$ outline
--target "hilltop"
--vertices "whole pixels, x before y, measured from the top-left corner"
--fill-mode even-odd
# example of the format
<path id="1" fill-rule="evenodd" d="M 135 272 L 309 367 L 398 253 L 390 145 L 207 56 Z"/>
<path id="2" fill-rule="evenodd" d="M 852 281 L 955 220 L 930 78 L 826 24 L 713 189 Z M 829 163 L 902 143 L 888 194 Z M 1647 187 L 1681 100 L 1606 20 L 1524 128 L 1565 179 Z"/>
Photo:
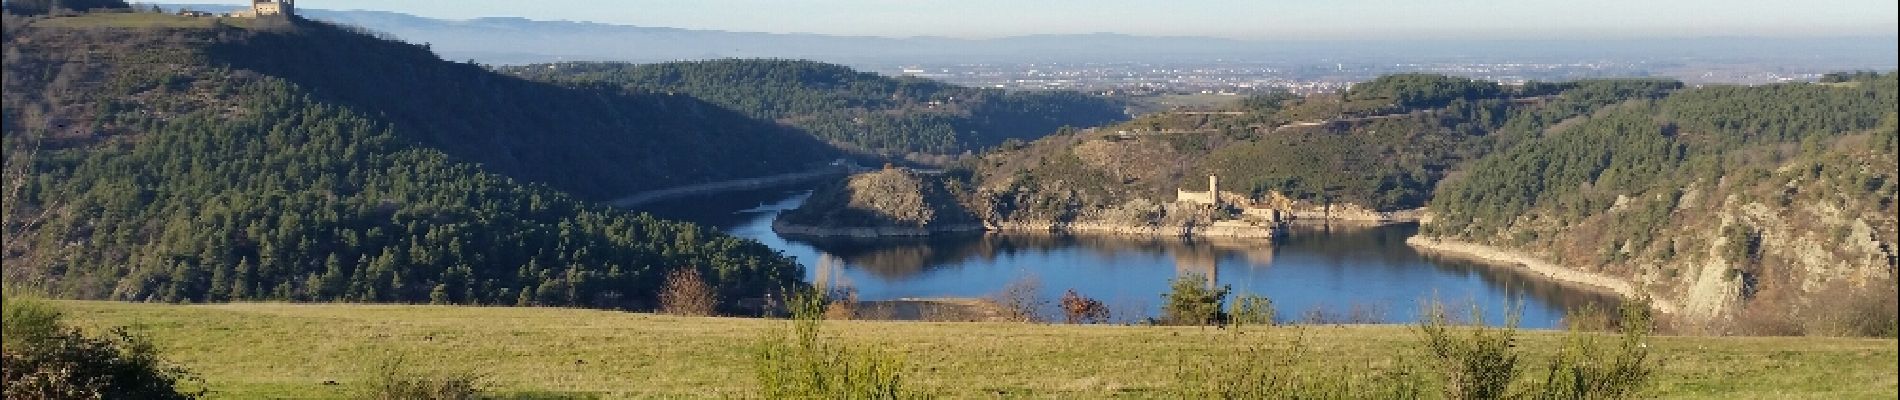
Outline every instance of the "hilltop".
<path id="1" fill-rule="evenodd" d="M 4 136 L 8 175 L 6 274 L 8 285 L 37 286 L 57 296 L 141 301 L 318 300 L 651 307 L 663 273 L 682 268 L 700 268 L 725 299 L 734 301 L 795 284 L 802 274 L 796 264 L 763 246 L 700 227 L 602 207 L 588 201 L 663 187 L 802 170 L 834 160 L 836 151 L 798 131 L 686 96 L 630 91 L 611 86 L 573 87 L 530 81 L 467 64 L 441 60 L 425 45 L 403 43 L 358 30 L 303 19 L 290 23 L 118 13 L 6 21 Z"/>
<path id="2" fill-rule="evenodd" d="M 962 87 L 914 77 L 887 77 L 842 66 L 808 61 L 757 59 L 722 60 L 652 64 L 603 63 L 536 64 L 503 69 L 507 73 L 544 81 L 614 84 L 645 91 L 687 94 L 737 110 L 756 118 L 778 121 L 802 128 L 821 140 L 859 151 L 900 155 L 910 153 L 953 154 L 983 150 L 1010 139 L 1033 140 L 1064 126 L 1093 126 L 1125 120 L 1122 106 L 1108 100 L 1070 91 L 1017 92 Z"/>

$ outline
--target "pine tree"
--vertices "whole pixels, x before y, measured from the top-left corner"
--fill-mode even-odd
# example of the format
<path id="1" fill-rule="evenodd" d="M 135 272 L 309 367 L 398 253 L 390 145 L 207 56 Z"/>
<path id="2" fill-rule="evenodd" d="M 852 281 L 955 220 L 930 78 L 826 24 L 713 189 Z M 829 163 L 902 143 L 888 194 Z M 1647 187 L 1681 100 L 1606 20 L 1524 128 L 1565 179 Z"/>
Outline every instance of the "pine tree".
<path id="1" fill-rule="evenodd" d="M 259 293 L 255 293 L 255 277 L 257 266 L 249 257 L 241 258 L 233 275 L 229 290 L 229 298 L 235 300 L 240 300 L 247 299 Z"/>
<path id="2" fill-rule="evenodd" d="M 450 301 L 448 293 L 448 288 L 446 284 L 436 284 L 430 293 L 430 304 L 439 305 L 450 304 Z"/>

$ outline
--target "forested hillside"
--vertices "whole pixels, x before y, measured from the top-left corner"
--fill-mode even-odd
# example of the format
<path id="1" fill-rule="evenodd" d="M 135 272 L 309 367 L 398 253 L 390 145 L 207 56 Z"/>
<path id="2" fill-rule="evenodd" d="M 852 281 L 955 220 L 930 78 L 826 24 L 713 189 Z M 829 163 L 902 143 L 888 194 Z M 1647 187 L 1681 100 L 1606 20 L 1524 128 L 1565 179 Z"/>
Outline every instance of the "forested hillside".
<path id="1" fill-rule="evenodd" d="M 1600 80 L 1501 87 L 1495 83 L 1436 75 L 1393 75 L 1363 84 L 1344 94 L 1312 96 L 1269 95 L 1245 99 L 1231 108 L 1242 115 L 1162 113 L 1087 132 L 1067 132 L 1029 144 L 1012 145 L 967 164 L 956 176 L 968 176 L 975 207 L 1009 219 L 1044 220 L 1155 214 L 1159 204 L 1175 201 L 1175 189 L 1206 190 L 1206 175 L 1220 175 L 1223 190 L 1262 201 L 1276 198 L 1312 206 L 1344 203 L 1382 212 L 1425 206 L 1438 182 L 1464 162 L 1535 135 L 1536 131 L 1619 102 L 1660 97 L 1681 86 L 1679 82 L 1655 80 Z"/>
<path id="2" fill-rule="evenodd" d="M 1525 250 L 1570 267 L 1628 278 L 1657 296 L 1681 302 L 1690 314 L 1707 317 L 1737 317 L 1735 329 L 1777 334 L 1893 334 L 1896 251 L 1896 105 L 1896 74 L 1854 76 L 1836 83 L 1704 88 L 1683 91 L 1660 100 L 1627 104 L 1556 129 L 1473 163 L 1463 177 L 1443 187 L 1431 207 L 1437 218 L 1425 227 L 1428 234 Z"/>
<path id="3" fill-rule="evenodd" d="M 567 63 L 532 65 L 504 69 L 508 73 L 540 80 L 574 83 L 608 83 L 645 91 L 689 94 L 760 118 L 775 120 L 805 129 L 817 137 L 852 149 L 894 154 L 913 152 L 948 154 L 985 149 L 1009 139 L 1035 140 L 1063 126 L 1096 126 L 1125 119 L 1121 106 L 1108 100 L 1068 91 L 1019 92 L 961 87 L 919 78 L 882 76 L 835 65 L 806 61 L 754 59 L 723 60 L 653 64 L 602 63 Z"/>
<path id="4" fill-rule="evenodd" d="M 1315 128 L 1279 129 L 1240 144 L 1213 150 L 1191 175 L 1219 174 L 1231 185 L 1227 189 L 1258 197 L 1274 191 L 1295 199 L 1357 204 L 1377 211 L 1423 207 L 1440 179 L 1459 165 L 1496 149 L 1508 147 L 1546 127 L 1621 101 L 1659 97 L 1681 86 L 1679 82 L 1662 80 L 1593 80 L 1559 83 L 1533 83 L 1505 88 L 1494 83 L 1431 75 L 1393 75 L 1355 86 L 1334 104 L 1346 110 L 1333 115 L 1313 113 L 1327 108 L 1325 98 L 1248 109 L 1261 120 L 1284 124 L 1307 120 L 1350 120 Z"/>
<path id="5" fill-rule="evenodd" d="M 136 18 L 183 26 L 185 17 L 144 14 L 104 20 L 89 16 L 6 20 L 4 135 L 8 171 L 6 281 L 10 287 L 34 286 L 68 297 L 192 302 L 233 300 L 370 301 L 648 307 L 668 270 L 699 268 L 724 299 L 737 300 L 795 284 L 801 275 L 795 264 L 763 246 L 699 227 L 597 206 L 583 200 L 659 186 L 793 170 L 833 157 L 827 147 L 802 134 L 683 96 L 631 93 L 615 87 L 569 88 L 528 81 L 434 58 L 427 49 L 315 22 L 277 23 L 243 20 L 197 28 L 113 28 L 88 24 Z"/>

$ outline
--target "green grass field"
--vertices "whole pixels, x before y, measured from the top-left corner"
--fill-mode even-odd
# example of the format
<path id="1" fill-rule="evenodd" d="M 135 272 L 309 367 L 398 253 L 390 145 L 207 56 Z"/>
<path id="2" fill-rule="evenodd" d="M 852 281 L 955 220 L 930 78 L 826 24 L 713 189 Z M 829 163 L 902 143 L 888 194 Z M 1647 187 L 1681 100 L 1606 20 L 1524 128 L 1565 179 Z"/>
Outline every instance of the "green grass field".
<path id="1" fill-rule="evenodd" d="M 749 347 L 759 336 L 788 322 L 754 319 L 700 318 L 571 309 L 423 306 L 239 304 L 197 306 L 60 301 L 72 324 L 92 329 L 130 325 L 150 336 L 168 357 L 202 375 L 216 398 L 331 398 L 347 396 L 383 360 L 399 356 L 412 365 L 441 372 L 474 371 L 494 392 L 567 394 L 611 398 L 746 397 L 754 386 Z M 926 390 L 954 398 L 1152 398 L 1184 365 L 1228 354 L 1248 342 L 1286 342 L 1303 335 L 1314 356 L 1342 366 L 1387 363 L 1395 354 L 1416 358 L 1413 330 L 1404 326 L 1324 326 L 1251 328 L 1238 337 L 1213 328 L 1084 326 L 995 323 L 845 322 L 827 322 L 826 331 L 846 342 L 901 354 L 913 371 L 907 377 Z M 1652 340 L 1667 364 L 1648 397 L 1664 398 L 1781 399 L 1895 398 L 1897 391 L 1895 339 L 1659 337 Z M 1559 332 L 1527 332 L 1520 346 L 1539 357 L 1558 346 Z"/>

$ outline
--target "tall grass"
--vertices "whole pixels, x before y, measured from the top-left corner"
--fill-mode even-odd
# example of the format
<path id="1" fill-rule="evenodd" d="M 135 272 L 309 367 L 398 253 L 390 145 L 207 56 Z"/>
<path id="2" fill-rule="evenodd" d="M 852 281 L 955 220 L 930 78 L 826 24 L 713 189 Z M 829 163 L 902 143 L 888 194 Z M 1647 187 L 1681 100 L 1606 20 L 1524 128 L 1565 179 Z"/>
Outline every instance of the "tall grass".
<path id="1" fill-rule="evenodd" d="M 365 385 L 361 388 L 358 398 L 369 400 L 471 400 L 493 398 L 484 394 L 480 376 L 471 372 L 428 373 L 412 369 L 402 357 L 389 357 L 380 362 L 370 373 Z"/>
<path id="2" fill-rule="evenodd" d="M 1227 324 L 1232 328 L 1237 329 L 1253 325 L 1270 325 L 1275 324 L 1276 312 L 1271 300 L 1264 296 L 1247 294 L 1237 296 L 1231 304 L 1227 317 Z"/>
<path id="3" fill-rule="evenodd" d="M 1623 302 L 1613 320 L 1587 309 L 1572 311 L 1586 317 L 1571 320 L 1569 332 L 1555 355 L 1533 368 L 1528 367 L 1517 344 L 1516 313 L 1512 313 L 1504 326 L 1485 327 L 1481 312 L 1472 306 L 1470 326 L 1457 325 L 1441 303 L 1432 303 L 1426 310 L 1427 319 L 1418 326 L 1420 348 L 1430 356 L 1431 366 L 1443 379 L 1442 393 L 1448 399 L 1618 399 L 1639 398 L 1661 366 L 1660 360 L 1650 354 L 1647 340 L 1654 328 L 1654 320 L 1646 299 Z M 1612 327 L 1617 335 L 1613 337 L 1594 331 Z"/>
<path id="4" fill-rule="evenodd" d="M 1654 327 L 1654 320 L 1646 301 L 1625 302 L 1619 309 L 1615 326 L 1619 334 L 1612 338 L 1601 334 L 1573 328 L 1565 340 L 1562 349 L 1544 365 L 1544 374 L 1520 397 L 1531 399 L 1619 399 L 1638 398 L 1660 368 L 1660 361 L 1651 355 L 1647 340 Z"/>
<path id="5" fill-rule="evenodd" d="M 763 397 L 774 399 L 905 399 L 928 398 L 906 385 L 904 377 L 904 363 L 900 358 L 873 350 L 853 348 L 827 340 L 820 335 L 826 312 L 827 296 L 808 290 L 792 297 L 787 305 L 793 316 L 788 330 L 775 330 L 766 334 L 755 351 L 754 367 Z"/>
<path id="6" fill-rule="evenodd" d="M 1502 327 L 1486 327 L 1481 312 L 1474 305 L 1471 310 L 1471 327 L 1455 326 L 1452 317 L 1444 304 L 1435 301 L 1426 307 L 1425 319 L 1418 327 L 1421 346 L 1446 381 L 1442 391 L 1448 399 L 1498 399 L 1507 397 L 1509 387 L 1519 372 L 1519 356 L 1516 350 L 1516 316 L 1510 317 Z"/>
<path id="7" fill-rule="evenodd" d="M 1214 347 L 1240 349 L 1183 364 L 1166 395 L 1175 398 L 1212 399 L 1405 399 L 1428 397 L 1481 400 L 1502 399 L 1548 400 L 1565 399 L 1627 399 L 1640 397 L 1660 365 L 1645 342 L 1654 325 L 1646 301 L 1625 302 L 1616 316 L 1600 318 L 1616 327 L 1617 336 L 1583 330 L 1585 324 L 1576 324 L 1551 358 L 1532 362 L 1519 347 L 1515 312 L 1500 326 L 1486 326 L 1480 310 L 1471 306 L 1469 317 L 1457 318 L 1441 303 L 1431 302 L 1425 311 L 1426 319 L 1417 325 L 1418 339 L 1412 347 L 1379 361 L 1340 360 L 1312 356 L 1303 330 L 1291 341 L 1276 343 L 1251 341 L 1279 335 L 1246 335 L 1242 319 L 1250 319 L 1241 304 L 1265 302 L 1264 298 L 1242 297 L 1231 312 L 1229 328 L 1214 336 L 1215 341 L 1235 341 Z M 1407 357 L 1415 351 L 1424 357 Z M 1253 329 L 1300 329 L 1270 327 Z"/>
<path id="8" fill-rule="evenodd" d="M 1401 360 L 1383 367 L 1369 363 L 1359 365 L 1355 363 L 1313 356 L 1310 352 L 1303 332 L 1289 343 L 1272 343 L 1250 342 L 1252 337 L 1268 337 L 1272 335 L 1245 335 L 1241 329 L 1231 328 L 1215 336 L 1214 340 L 1241 342 L 1239 350 L 1215 355 L 1204 360 L 1195 360 L 1181 367 L 1166 394 L 1169 398 L 1192 399 L 1413 399 L 1422 396 L 1426 382 L 1412 365 Z M 1268 328 L 1273 329 L 1302 329 L 1298 328 Z"/>

